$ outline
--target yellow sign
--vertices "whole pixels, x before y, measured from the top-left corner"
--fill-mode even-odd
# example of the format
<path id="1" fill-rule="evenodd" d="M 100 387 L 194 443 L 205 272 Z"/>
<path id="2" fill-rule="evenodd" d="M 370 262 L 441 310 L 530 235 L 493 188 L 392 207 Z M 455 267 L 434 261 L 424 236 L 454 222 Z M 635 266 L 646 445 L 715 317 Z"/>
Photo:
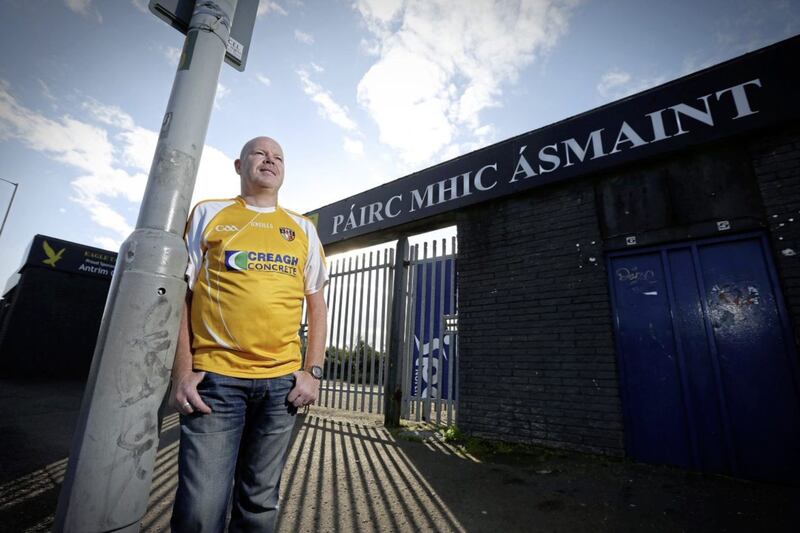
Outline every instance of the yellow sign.
<path id="1" fill-rule="evenodd" d="M 64 252 L 66 248 L 63 248 L 57 252 L 52 248 L 46 240 L 42 242 L 44 251 L 48 258 L 41 262 L 55 268 L 55 263 L 61 259 Z"/>

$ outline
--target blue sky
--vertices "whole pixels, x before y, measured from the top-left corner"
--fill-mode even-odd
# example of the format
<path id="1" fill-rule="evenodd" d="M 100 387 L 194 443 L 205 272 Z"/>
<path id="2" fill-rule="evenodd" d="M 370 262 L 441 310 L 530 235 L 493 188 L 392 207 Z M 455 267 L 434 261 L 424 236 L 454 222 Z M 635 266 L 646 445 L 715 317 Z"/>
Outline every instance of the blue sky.
<path id="1" fill-rule="evenodd" d="M 261 0 L 245 73 L 223 66 L 194 198 L 231 197 L 239 192 L 232 163 L 244 141 L 262 133 L 278 139 L 286 154 L 287 177 L 279 202 L 302 213 L 472 150 L 551 123 L 800 33 L 800 1 L 794 0 L 307 0 Z M 19 265 L 28 242 L 38 233 L 115 250 L 133 228 L 184 37 L 147 11 L 147 0 L 0 0 L 4 29 L 0 38 L 0 177 L 21 184 L 0 240 L 0 289 Z M 0 181 L 0 216 L 4 214 L 13 187 Z"/>

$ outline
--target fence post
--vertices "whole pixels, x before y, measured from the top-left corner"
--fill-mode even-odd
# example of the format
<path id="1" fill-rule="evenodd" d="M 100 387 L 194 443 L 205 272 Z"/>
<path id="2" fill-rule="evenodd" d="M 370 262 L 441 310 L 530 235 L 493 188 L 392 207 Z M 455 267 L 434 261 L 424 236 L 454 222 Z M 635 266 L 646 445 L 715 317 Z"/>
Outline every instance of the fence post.
<path id="1" fill-rule="evenodd" d="M 388 372 L 385 391 L 384 408 L 384 427 L 399 427 L 402 404 L 402 391 L 401 386 L 403 336 L 405 319 L 404 307 L 407 276 L 407 259 L 409 247 L 407 237 L 403 236 L 398 240 L 394 268 L 394 282 L 392 296 L 391 318 L 389 335 Z"/>

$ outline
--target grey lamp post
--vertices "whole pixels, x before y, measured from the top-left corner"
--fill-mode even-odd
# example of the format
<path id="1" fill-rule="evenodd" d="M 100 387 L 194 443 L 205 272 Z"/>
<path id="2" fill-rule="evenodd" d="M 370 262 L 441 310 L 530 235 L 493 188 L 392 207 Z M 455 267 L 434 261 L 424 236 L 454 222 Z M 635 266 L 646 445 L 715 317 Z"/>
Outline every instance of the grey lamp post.
<path id="1" fill-rule="evenodd" d="M 10 212 L 17 189 L 19 184 L 3 178 L 0 178 L 0 182 L 1 181 L 11 184 L 13 187 L 13 191 L 6 210 L 5 214 L 3 218 L 2 223 L 0 223 L 0 235 L 1 235 Z"/>

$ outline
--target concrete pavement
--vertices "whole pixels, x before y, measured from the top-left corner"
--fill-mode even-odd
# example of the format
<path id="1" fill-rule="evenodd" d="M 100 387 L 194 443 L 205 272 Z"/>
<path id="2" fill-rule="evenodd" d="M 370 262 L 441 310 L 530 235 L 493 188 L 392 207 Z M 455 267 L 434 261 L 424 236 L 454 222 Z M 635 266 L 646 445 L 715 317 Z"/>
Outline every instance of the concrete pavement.
<path id="1" fill-rule="evenodd" d="M 283 480 L 283 506 L 278 529 L 284 532 L 463 531 L 467 532 L 728 531 L 795 531 L 800 519 L 800 488 L 750 482 L 581 454 L 541 452 L 473 457 L 446 443 L 434 432 L 422 429 L 409 438 L 383 429 L 379 418 L 317 408 L 299 417 Z M 84 384 L 69 382 L 34 383 L 0 380 L 0 532 L 49 531 Z M 177 414 L 165 416 L 148 511 L 142 522 L 142 531 L 166 531 L 176 482 Z"/>

